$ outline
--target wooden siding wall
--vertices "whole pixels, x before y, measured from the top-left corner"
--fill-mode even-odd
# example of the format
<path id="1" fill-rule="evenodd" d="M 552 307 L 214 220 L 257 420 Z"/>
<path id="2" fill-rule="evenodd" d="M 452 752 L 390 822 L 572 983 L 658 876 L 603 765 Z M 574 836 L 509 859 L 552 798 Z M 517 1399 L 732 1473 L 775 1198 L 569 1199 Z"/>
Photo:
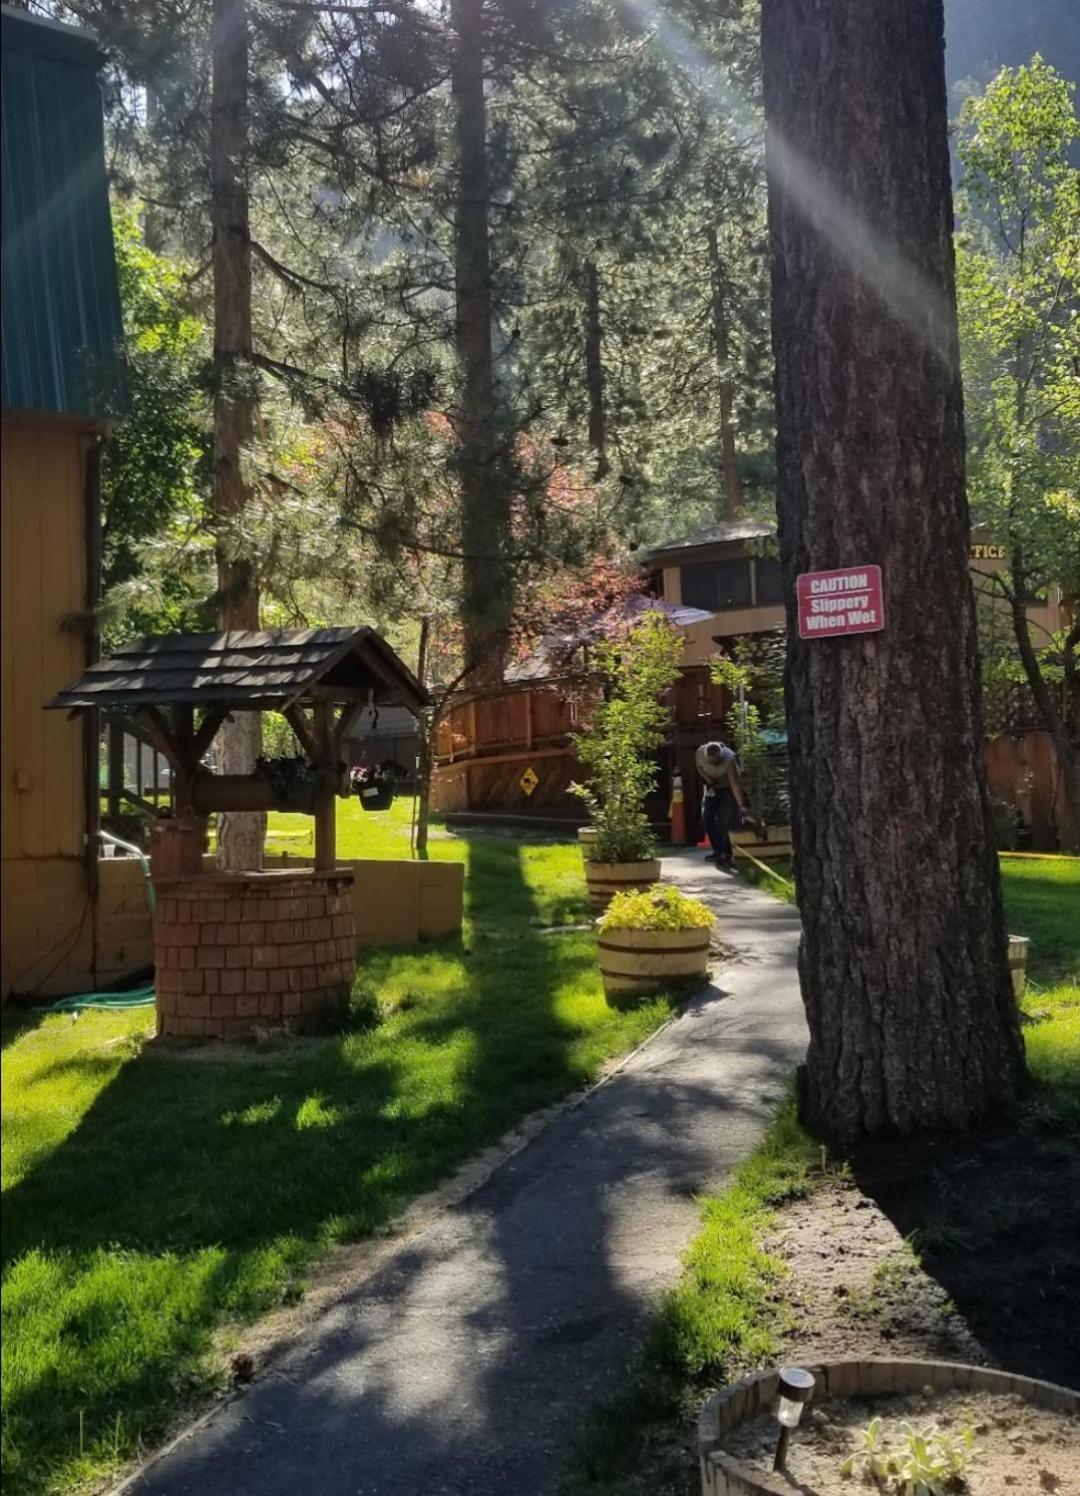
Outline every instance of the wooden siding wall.
<path id="1" fill-rule="evenodd" d="M 84 959 L 74 955 L 88 920 L 83 862 L 82 726 L 62 712 L 44 712 L 44 702 L 78 675 L 84 667 L 84 642 L 79 633 L 62 627 L 65 617 L 83 610 L 85 595 L 84 474 L 87 437 L 63 426 L 25 424 L 5 414 L 2 447 L 2 495 L 0 499 L 2 562 L 0 705 L 2 769 L 3 954 L 2 991 L 29 966 L 35 980 L 59 951 L 62 956 L 50 984 L 53 991 L 90 976 Z M 69 935 L 72 949 L 62 954 Z"/>
<path id="2" fill-rule="evenodd" d="M 570 734 L 588 714 L 595 688 L 567 681 L 462 699 L 450 711 L 438 730 L 431 806 L 439 812 L 474 811 L 564 816 L 584 819 L 584 806 L 568 789 L 580 773 Z M 673 693 L 674 728 L 670 738 L 656 800 L 660 817 L 666 814 L 672 765 L 692 767 L 694 750 L 703 741 L 718 734 L 728 705 L 724 689 L 711 681 L 706 667 L 685 669 Z M 531 767 L 539 783 L 527 794 L 520 779 Z"/>
<path id="3" fill-rule="evenodd" d="M 1058 846 L 1059 828 L 1062 806 L 1059 788 L 1060 777 L 1055 750 L 1050 735 L 1043 731 L 1031 731 L 1018 736 L 1004 735 L 987 742 L 985 752 L 988 778 L 991 794 L 1017 807 L 1031 832 L 1033 849 L 1052 850 Z"/>

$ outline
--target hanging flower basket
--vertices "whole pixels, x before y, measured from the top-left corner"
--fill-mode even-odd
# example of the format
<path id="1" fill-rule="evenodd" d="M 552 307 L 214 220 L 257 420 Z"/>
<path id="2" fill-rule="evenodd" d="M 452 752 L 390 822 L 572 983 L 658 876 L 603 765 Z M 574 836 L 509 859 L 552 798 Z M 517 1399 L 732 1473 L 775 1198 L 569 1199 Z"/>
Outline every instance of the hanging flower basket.
<path id="1" fill-rule="evenodd" d="M 288 813 L 313 814 L 316 793 L 324 781 L 323 772 L 302 756 L 274 758 L 260 758 L 257 762 L 257 771 L 271 786 L 276 810 Z"/>
<path id="2" fill-rule="evenodd" d="M 352 770 L 351 784 L 363 810 L 370 812 L 387 810 L 392 806 L 395 795 L 395 780 L 393 774 L 381 767 L 363 766 Z"/>

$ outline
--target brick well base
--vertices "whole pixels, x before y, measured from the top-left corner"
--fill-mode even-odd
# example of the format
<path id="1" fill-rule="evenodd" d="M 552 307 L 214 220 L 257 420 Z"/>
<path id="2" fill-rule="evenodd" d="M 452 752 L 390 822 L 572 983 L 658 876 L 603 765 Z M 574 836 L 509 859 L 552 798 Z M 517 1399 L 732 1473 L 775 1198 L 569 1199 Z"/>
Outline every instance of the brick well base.
<path id="1" fill-rule="evenodd" d="M 352 872 L 293 870 L 279 872 L 195 875 L 157 879 L 154 943 L 157 1026 L 158 1035 L 231 1039 L 249 1037 L 256 1028 L 288 1028 L 296 1032 L 318 1032 L 339 1011 L 347 995 L 355 969 L 356 935 L 351 896 Z"/>

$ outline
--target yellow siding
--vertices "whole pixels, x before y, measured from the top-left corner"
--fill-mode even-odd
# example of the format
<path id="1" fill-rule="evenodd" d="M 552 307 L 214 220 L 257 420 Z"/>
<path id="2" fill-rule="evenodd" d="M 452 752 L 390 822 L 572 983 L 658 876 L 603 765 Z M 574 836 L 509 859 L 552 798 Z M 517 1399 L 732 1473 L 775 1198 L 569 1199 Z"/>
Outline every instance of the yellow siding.
<path id="1" fill-rule="evenodd" d="M 44 701 L 82 672 L 85 646 L 79 634 L 63 627 L 64 619 L 83 610 L 85 597 L 84 468 L 87 436 L 62 425 L 33 425 L 13 420 L 5 413 L 2 454 L 2 559 L 0 714 L 3 726 L 2 745 L 3 991 L 30 966 L 36 982 L 56 960 L 56 970 L 43 983 L 43 990 L 69 979 L 79 984 L 89 976 L 89 914 L 83 865 L 82 728 L 63 713 L 44 712 Z"/>

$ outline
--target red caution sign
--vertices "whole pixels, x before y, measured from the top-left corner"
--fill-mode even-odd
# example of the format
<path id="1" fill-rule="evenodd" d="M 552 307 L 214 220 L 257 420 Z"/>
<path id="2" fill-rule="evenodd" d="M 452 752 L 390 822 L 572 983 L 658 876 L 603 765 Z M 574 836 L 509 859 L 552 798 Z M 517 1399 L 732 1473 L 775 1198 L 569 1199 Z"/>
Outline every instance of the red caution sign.
<path id="1" fill-rule="evenodd" d="M 865 565 L 837 570 L 806 573 L 797 577 L 798 626 L 800 639 L 812 639 L 834 637 L 878 631 L 884 627 L 884 610 L 881 568 L 877 565 Z"/>

